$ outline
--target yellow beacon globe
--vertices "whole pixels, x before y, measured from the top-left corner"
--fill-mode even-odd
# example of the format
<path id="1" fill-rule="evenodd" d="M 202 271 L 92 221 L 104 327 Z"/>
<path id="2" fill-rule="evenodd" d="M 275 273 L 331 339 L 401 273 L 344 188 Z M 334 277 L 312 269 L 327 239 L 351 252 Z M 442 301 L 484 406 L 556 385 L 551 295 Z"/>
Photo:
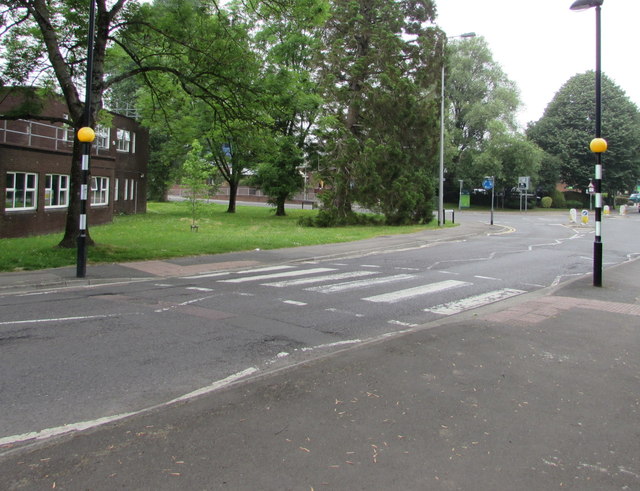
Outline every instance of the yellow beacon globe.
<path id="1" fill-rule="evenodd" d="M 597 153 L 602 153 L 606 151 L 608 147 L 607 141 L 602 138 L 594 138 L 590 143 L 590 148 L 592 152 Z"/>
<path id="2" fill-rule="evenodd" d="M 78 130 L 77 135 L 79 141 L 85 143 L 89 143 L 94 141 L 95 137 L 95 133 L 93 129 L 89 127 L 83 127 Z"/>

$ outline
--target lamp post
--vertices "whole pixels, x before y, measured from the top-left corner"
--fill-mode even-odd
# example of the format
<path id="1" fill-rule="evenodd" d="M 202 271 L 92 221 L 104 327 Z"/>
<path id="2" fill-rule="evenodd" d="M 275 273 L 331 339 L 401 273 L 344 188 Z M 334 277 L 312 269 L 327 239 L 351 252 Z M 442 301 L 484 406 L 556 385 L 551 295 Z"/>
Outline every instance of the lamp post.
<path id="1" fill-rule="evenodd" d="M 84 127 L 80 128 L 77 133 L 77 137 L 83 146 L 81 167 L 82 173 L 82 180 L 80 188 L 80 203 L 79 234 L 77 240 L 77 250 L 76 273 L 76 278 L 84 278 L 86 274 L 87 252 L 87 246 L 86 242 L 87 236 L 87 210 L 88 190 L 89 162 L 91 147 L 91 143 L 95 138 L 95 134 L 91 127 L 91 102 L 93 59 L 94 38 L 95 24 L 95 0 L 90 0 L 89 22 L 87 48 L 87 69 L 86 77 Z"/>
<path id="2" fill-rule="evenodd" d="M 440 145 L 439 168 L 439 181 L 438 212 L 438 225 L 443 227 L 444 221 L 444 201 L 443 197 L 444 191 L 444 144 L 445 108 L 445 45 L 443 42 L 442 53 L 441 82 L 441 107 L 440 130 Z M 466 38 L 471 38 L 476 36 L 475 32 L 470 32 L 459 35 L 447 37 L 447 39 Z"/>
<path id="3" fill-rule="evenodd" d="M 595 198 L 595 233 L 593 263 L 593 286 L 602 287 L 602 272 L 603 246 L 601 236 L 602 198 L 601 186 L 602 182 L 602 153 L 607 150 L 607 142 L 601 138 L 601 50 L 601 6 L 604 0 L 575 0 L 569 9 L 576 11 L 586 10 L 595 7 L 596 11 L 596 55 L 595 88 L 596 95 L 595 106 L 595 137 L 590 144 L 590 148 L 596 157 L 594 186 Z"/>

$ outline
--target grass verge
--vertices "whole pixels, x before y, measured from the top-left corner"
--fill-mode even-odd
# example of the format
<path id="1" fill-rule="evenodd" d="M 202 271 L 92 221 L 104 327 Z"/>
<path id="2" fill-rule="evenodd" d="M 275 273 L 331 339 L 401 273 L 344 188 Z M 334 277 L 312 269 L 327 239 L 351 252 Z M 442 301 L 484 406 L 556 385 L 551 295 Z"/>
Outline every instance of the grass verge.
<path id="1" fill-rule="evenodd" d="M 150 260 L 257 249 L 271 249 L 352 241 L 384 235 L 406 234 L 438 226 L 433 222 L 426 226 L 362 226 L 331 228 L 318 228 L 302 227 L 297 224 L 300 216 L 318 213 L 313 210 L 287 210 L 288 216 L 276 217 L 271 208 L 246 206 L 239 206 L 235 214 L 226 213 L 227 205 L 209 204 L 203 205 L 197 233 L 190 230 L 191 221 L 187 205 L 183 203 L 149 203 L 146 214 L 115 217 L 113 223 L 90 228 L 90 234 L 97 245 L 88 249 L 88 261 L 92 263 L 105 263 Z M 0 240 L 0 271 L 34 270 L 72 265 L 76 262 L 76 249 L 61 249 L 56 246 L 62 238 L 61 233 L 41 236 Z"/>

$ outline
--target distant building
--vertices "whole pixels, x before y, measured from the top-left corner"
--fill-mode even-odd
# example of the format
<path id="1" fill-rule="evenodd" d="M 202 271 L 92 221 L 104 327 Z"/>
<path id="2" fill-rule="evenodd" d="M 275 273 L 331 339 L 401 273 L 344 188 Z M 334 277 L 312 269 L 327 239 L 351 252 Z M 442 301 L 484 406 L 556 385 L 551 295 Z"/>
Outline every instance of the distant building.
<path id="1" fill-rule="evenodd" d="M 5 94 L 0 99 L 0 194 L 4 197 L 0 202 L 0 238 L 20 237 L 64 231 L 67 209 L 71 192 L 70 175 L 74 130 L 61 123 L 50 123 L 43 120 L 14 120 L 2 119 L 5 114 L 20 103 L 20 98 Z M 91 181 L 90 186 L 89 226 L 111 222 L 114 214 L 146 213 L 146 179 L 148 156 L 148 131 L 140 126 L 135 120 L 118 114 L 112 114 L 110 125 L 95 127 L 96 139 L 93 143 L 90 164 Z M 40 114 L 51 117 L 63 117 L 67 112 L 66 105 L 60 100 L 49 99 Z"/>

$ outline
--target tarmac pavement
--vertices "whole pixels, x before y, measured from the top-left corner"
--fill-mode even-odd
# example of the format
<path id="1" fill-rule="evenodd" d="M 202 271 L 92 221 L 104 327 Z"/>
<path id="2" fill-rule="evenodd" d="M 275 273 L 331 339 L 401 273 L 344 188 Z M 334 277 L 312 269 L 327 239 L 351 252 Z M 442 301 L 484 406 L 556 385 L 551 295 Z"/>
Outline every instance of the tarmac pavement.
<path id="1" fill-rule="evenodd" d="M 640 259 L 604 270 L 604 287 L 594 288 L 590 276 L 467 312 L 400 333 L 235 382 L 209 394 L 161 408 L 114 423 L 17 448 L 0 448 L 0 489 L 110 490 L 114 489 L 329 490 L 535 490 L 564 489 L 587 490 L 640 490 Z M 126 265 L 90 266 L 87 280 L 74 280 L 69 268 L 32 274 L 42 286 L 67 282 L 146 278 L 174 268 L 239 266 L 246 261 L 292 260 L 315 252 L 311 247 L 307 251 L 291 250 L 288 257 L 265 251 L 205 258 L 187 258 L 147 267 Z M 21 275 L 0 275 L 0 286 L 22 288 L 30 282 Z M 485 229 L 470 223 L 446 234 L 482 233 Z M 343 245 L 340 255 L 365 251 L 370 244 Z M 403 239 L 417 242 L 430 240 L 420 235 Z M 326 246 L 317 249 L 318 256 L 328 252 Z"/>

